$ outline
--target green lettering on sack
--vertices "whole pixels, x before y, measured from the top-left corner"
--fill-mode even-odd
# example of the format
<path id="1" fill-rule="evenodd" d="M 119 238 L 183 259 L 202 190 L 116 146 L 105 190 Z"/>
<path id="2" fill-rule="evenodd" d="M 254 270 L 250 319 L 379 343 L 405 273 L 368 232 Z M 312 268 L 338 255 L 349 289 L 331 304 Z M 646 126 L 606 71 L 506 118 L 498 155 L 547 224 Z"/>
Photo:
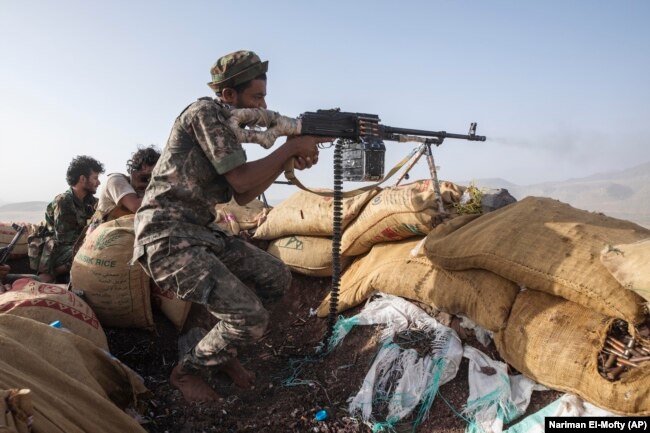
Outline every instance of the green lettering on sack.
<path id="1" fill-rule="evenodd" d="M 115 267 L 116 265 L 115 261 L 113 260 L 98 259 L 100 258 L 96 259 L 95 260 L 95 265 L 105 267 Z"/>
<path id="2" fill-rule="evenodd" d="M 287 239 L 284 245 L 278 245 L 284 248 L 299 250 L 303 250 L 303 242 L 294 236 L 292 236 L 288 239 Z"/>
<path id="3" fill-rule="evenodd" d="M 92 264 L 93 260 L 93 258 L 85 255 L 81 253 L 78 253 L 75 258 L 75 260 L 77 260 L 87 264 Z"/>

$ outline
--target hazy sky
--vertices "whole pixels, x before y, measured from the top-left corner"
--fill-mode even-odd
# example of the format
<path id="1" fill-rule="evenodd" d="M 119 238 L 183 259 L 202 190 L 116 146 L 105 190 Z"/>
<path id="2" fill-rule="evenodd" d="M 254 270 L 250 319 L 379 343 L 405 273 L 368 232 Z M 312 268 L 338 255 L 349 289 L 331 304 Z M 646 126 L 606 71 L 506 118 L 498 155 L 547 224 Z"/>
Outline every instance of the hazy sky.
<path id="1" fill-rule="evenodd" d="M 240 49 L 254 50 L 268 63 L 268 108 L 292 116 L 323 107 L 378 114 L 385 125 L 466 133 L 470 122 L 478 122 L 478 133 L 489 137 L 486 143 L 448 140 L 434 151 L 440 177 L 457 182 L 497 176 L 521 185 L 579 177 L 627 168 L 649 161 L 650 111 L 650 1 L 435 1 L 185 1 L 62 1 L 0 0 L 0 203 L 51 199 L 66 189 L 65 170 L 73 156 L 87 153 L 103 162 L 108 172 L 125 172 L 125 163 L 138 144 L 164 146 L 174 118 L 197 97 L 209 96 L 210 66 L 223 54 Z M 323 150 L 318 167 L 297 175 L 308 186 L 331 187 L 331 151 Z M 415 146 L 388 142 L 387 170 Z M 292 194 L 293 186 L 273 186 L 266 196 L 274 201 Z M 246 144 L 249 159 L 256 159 L 268 152 L 254 144 Z M 412 171 L 413 179 L 428 176 L 424 161 Z M 345 189 L 361 186 L 346 182 Z"/>

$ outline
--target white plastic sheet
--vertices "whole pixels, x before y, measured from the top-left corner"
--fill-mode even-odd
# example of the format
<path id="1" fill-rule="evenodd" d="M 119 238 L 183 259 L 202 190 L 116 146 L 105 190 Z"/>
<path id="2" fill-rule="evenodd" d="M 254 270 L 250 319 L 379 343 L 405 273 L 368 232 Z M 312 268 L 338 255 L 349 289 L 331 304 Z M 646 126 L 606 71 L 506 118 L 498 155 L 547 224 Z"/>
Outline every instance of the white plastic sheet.
<path id="1" fill-rule="evenodd" d="M 503 429 L 503 424 L 509 422 L 524 413 L 529 404 L 533 390 L 547 390 L 547 388 L 522 375 L 508 376 L 506 364 L 492 359 L 477 349 L 465 345 L 463 356 L 469 359 L 469 369 L 468 376 L 470 393 L 464 413 L 470 420 L 467 431 L 471 432 L 494 433 L 501 433 Z"/>
<path id="2" fill-rule="evenodd" d="M 439 386 L 451 380 L 456 376 L 462 357 L 462 345 L 459 338 L 453 330 L 441 324 L 415 305 L 399 297 L 383 294 L 368 303 L 358 315 L 348 319 L 340 319 L 334 333 L 338 344 L 354 325 L 384 324 L 385 328 L 382 337 L 383 344 L 358 393 L 350 399 L 349 413 L 359 413 L 365 421 L 390 426 L 409 414 L 422 402 L 421 416 L 425 416 Z M 409 329 L 416 329 L 433 336 L 430 342 L 432 353 L 421 358 L 414 349 L 403 349 L 392 342 L 395 334 Z M 373 403 L 388 401 L 388 413 L 383 421 L 378 420 L 378 414 L 373 414 Z"/>

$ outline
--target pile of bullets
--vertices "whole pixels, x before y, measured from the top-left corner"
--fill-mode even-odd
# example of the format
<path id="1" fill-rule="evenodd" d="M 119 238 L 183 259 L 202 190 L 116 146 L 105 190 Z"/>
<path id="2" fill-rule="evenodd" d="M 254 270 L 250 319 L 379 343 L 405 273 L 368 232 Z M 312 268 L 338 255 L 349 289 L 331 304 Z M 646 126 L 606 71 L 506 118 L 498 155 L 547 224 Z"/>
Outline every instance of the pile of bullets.
<path id="1" fill-rule="evenodd" d="M 647 323 L 637 329 L 637 337 L 630 336 L 624 329 L 623 322 L 617 325 L 613 326 L 605 341 L 605 345 L 599 356 L 599 371 L 602 376 L 612 381 L 617 380 L 623 372 L 633 368 L 637 368 L 645 362 L 650 361 L 650 341 L 647 337 L 648 332 Z"/>

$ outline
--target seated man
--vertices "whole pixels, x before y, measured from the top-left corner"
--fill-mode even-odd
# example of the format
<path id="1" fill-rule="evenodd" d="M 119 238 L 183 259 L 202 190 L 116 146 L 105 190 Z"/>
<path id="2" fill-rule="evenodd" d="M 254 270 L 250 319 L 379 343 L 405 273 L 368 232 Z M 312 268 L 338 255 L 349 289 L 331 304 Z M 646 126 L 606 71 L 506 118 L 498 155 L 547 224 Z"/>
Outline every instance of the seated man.
<path id="1" fill-rule="evenodd" d="M 151 173 L 160 156 L 160 152 L 153 145 L 146 148 L 139 148 L 127 162 L 127 171 L 129 176 L 119 173 L 109 173 L 105 186 L 100 194 L 97 209 L 88 229 L 88 234 L 102 223 L 113 220 L 122 216 L 135 213 L 140 206 L 146 188 L 151 177 Z"/>
<path id="2" fill-rule="evenodd" d="M 45 229 L 43 235 L 44 244 L 38 258 L 37 273 L 42 282 L 67 282 L 72 262 L 74 256 L 73 251 L 76 241 L 84 231 L 89 220 L 95 211 L 97 200 L 94 195 L 100 183 L 98 176 L 104 172 L 103 164 L 88 156 L 77 156 L 70 164 L 67 170 L 66 179 L 71 188 L 58 196 L 48 205 L 45 215 Z"/>

